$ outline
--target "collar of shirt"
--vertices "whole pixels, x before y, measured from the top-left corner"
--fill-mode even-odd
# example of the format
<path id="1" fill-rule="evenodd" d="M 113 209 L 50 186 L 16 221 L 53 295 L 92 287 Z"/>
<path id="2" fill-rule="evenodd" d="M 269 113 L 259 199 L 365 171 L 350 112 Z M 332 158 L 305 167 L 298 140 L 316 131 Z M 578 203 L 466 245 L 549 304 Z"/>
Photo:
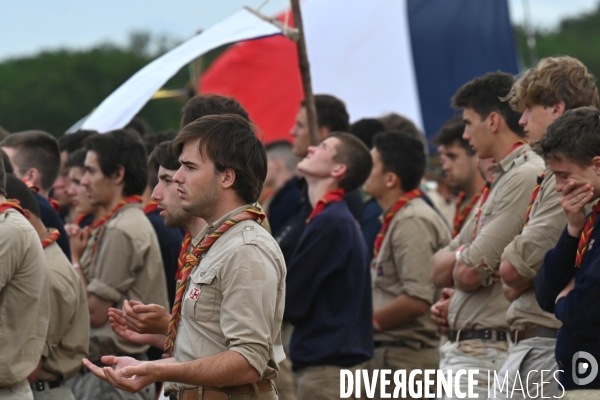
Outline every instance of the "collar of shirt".
<path id="1" fill-rule="evenodd" d="M 506 172 L 512 168 L 517 165 L 517 160 L 520 156 L 522 159 L 521 162 L 525 161 L 524 157 L 521 157 L 523 154 L 531 150 L 529 144 L 524 144 L 508 154 L 505 158 L 503 158 L 500 162 L 495 164 L 494 169 L 494 175 L 500 172 Z"/>
<path id="2" fill-rule="evenodd" d="M 252 204 L 246 204 L 233 210 L 221 217 L 212 224 L 207 225 L 201 232 L 201 234 L 203 230 L 203 234 L 201 237 L 212 233 L 222 225 L 229 219 L 236 215 L 245 209 L 251 207 L 256 207 Z"/>

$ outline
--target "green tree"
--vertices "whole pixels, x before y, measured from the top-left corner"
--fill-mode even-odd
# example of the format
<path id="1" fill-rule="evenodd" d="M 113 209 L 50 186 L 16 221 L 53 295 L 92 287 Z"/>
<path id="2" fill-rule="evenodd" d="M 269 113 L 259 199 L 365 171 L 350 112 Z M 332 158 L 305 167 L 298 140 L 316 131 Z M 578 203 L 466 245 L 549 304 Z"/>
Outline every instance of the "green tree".
<path id="1" fill-rule="evenodd" d="M 79 51 L 60 50 L 43 52 L 35 56 L 8 60 L 0 64 L 0 126 L 11 132 L 32 129 L 42 129 L 56 136 L 62 135 L 69 127 L 88 114 L 125 81 L 155 58 L 177 44 L 174 40 L 162 36 L 155 38 L 145 32 L 135 32 L 130 35 L 129 45 L 122 47 L 107 44 L 97 46 L 91 49 Z M 155 131 L 178 129 L 182 109 L 185 103 L 185 98 L 151 100 L 139 113 Z M 190 84 L 188 68 L 183 68 L 165 85 L 165 89 L 181 89 Z M 208 53 L 203 59 L 203 64 L 208 64 L 227 47 L 226 46 Z"/>
<path id="2" fill-rule="evenodd" d="M 538 30 L 534 33 L 537 45 L 536 50 L 538 59 L 543 57 L 554 56 L 568 55 L 576 58 L 583 62 L 596 77 L 600 77 L 600 3 L 596 9 L 591 12 L 572 18 L 564 19 L 556 29 L 548 31 Z M 530 50 L 527 47 L 525 33 L 523 27 L 517 26 L 515 30 L 518 46 L 522 55 L 525 66 L 531 67 L 528 55 Z"/>

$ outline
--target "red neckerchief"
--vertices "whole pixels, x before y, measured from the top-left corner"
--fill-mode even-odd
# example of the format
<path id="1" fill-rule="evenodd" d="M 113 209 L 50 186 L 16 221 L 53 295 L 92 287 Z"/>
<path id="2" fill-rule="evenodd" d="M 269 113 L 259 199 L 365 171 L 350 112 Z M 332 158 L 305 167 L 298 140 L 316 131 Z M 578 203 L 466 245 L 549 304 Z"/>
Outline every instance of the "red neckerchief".
<path id="1" fill-rule="evenodd" d="M 252 207 L 243 210 L 239 213 L 226 221 L 216 230 L 212 233 L 206 236 L 191 252 L 186 255 L 185 264 L 181 273 L 181 281 L 178 285 L 167 333 L 164 349 L 166 353 L 172 353 L 174 347 L 181 314 L 182 299 L 186 289 L 189 275 L 194 268 L 199 265 L 203 255 L 207 252 L 218 238 L 229 229 L 236 224 L 245 220 L 253 220 L 260 224 L 261 221 L 265 219 L 265 215 L 256 208 Z M 199 296 L 199 291 L 194 295 Z"/>
<path id="2" fill-rule="evenodd" d="M 597 216 L 600 211 L 600 200 L 595 206 L 594 204 L 592 211 L 587 219 L 586 223 L 581 233 L 576 254 L 576 258 L 575 267 L 580 268 L 583 258 L 587 251 L 590 238 L 593 232 Z"/>
<path id="3" fill-rule="evenodd" d="M 99 220 L 92 225 L 93 230 L 102 226 L 118 211 L 124 206 L 128 204 L 137 203 L 143 202 L 141 196 L 135 195 L 126 198 L 117 204 L 112 210 Z"/>
<path id="4" fill-rule="evenodd" d="M 10 199 L 0 204 L 0 213 L 1 213 L 7 210 L 12 209 L 16 210 L 22 214 L 23 215 L 25 215 L 23 210 L 21 206 L 19 200 L 14 199 Z"/>
<path id="5" fill-rule="evenodd" d="M 29 189 L 35 193 L 39 193 L 40 188 L 36 186 L 30 181 L 26 178 L 21 178 L 21 181 L 26 184 Z"/>
<path id="6" fill-rule="evenodd" d="M 128 204 L 139 203 L 143 202 L 141 196 L 137 195 L 127 197 L 120 202 L 108 213 L 98 221 L 90 226 L 92 230 L 99 229 L 103 229 L 104 225 L 123 207 Z M 98 242 L 101 235 L 100 231 L 96 236 L 93 246 L 90 264 L 93 263 L 94 258 L 97 251 Z"/>
<path id="7" fill-rule="evenodd" d="M 316 204 L 311 213 L 306 221 L 307 224 L 316 216 L 325 209 L 325 208 L 329 203 L 341 201 L 344 197 L 345 193 L 344 189 L 338 189 L 329 192 L 322 198 Z"/>
<path id="8" fill-rule="evenodd" d="M 42 238 L 41 242 L 44 249 L 56 241 L 60 236 L 60 232 L 56 229 L 52 229 L 47 236 L 43 239 Z"/>
<path id="9" fill-rule="evenodd" d="M 158 203 L 154 201 L 151 201 L 147 203 L 148 204 L 144 207 L 143 211 L 146 215 L 158 209 Z"/>
<path id="10" fill-rule="evenodd" d="M 489 196 L 493 182 L 494 178 L 493 178 L 488 182 L 486 182 L 486 186 L 483 191 L 481 201 L 477 213 L 474 226 L 472 236 L 473 241 L 477 234 L 483 206 L 487 200 Z M 512 146 L 508 153 L 503 157 L 505 158 L 509 155 L 514 151 L 526 143 L 526 142 L 520 140 Z"/>
<path id="11" fill-rule="evenodd" d="M 545 177 L 545 173 L 543 173 L 538 177 L 537 178 L 537 183 L 532 193 L 528 207 L 526 213 L 525 221 L 525 225 L 527 225 L 529 221 L 532 207 L 539 193 L 541 187 L 541 183 L 542 183 Z"/>
<path id="12" fill-rule="evenodd" d="M 180 251 L 178 259 L 178 265 L 176 273 L 176 277 L 177 281 L 181 281 L 181 272 L 185 264 L 185 261 L 191 241 L 191 236 L 189 232 L 186 232 L 182 242 Z"/>
<path id="13" fill-rule="evenodd" d="M 385 236 L 392 220 L 399 210 L 403 208 L 409 201 L 417 197 L 420 197 L 424 195 L 423 191 L 419 188 L 417 188 L 404 194 L 399 199 L 384 216 L 384 221 L 382 227 L 380 231 L 377 235 L 374 243 L 373 254 L 374 252 L 373 261 L 374 263 L 377 259 L 377 257 L 382 245 Z"/>
<path id="14" fill-rule="evenodd" d="M 54 198 L 50 197 L 49 196 L 48 200 L 53 209 L 58 213 L 60 213 L 60 206 L 58 202 Z"/>
<path id="15" fill-rule="evenodd" d="M 452 237 L 454 238 L 459 234 L 466 219 L 477 202 L 481 196 L 486 187 L 485 185 L 480 191 L 475 194 L 467 205 L 461 209 L 461 206 L 464 200 L 465 196 L 465 192 L 460 192 L 456 202 L 456 207 L 455 214 L 453 222 L 453 226 Z"/>

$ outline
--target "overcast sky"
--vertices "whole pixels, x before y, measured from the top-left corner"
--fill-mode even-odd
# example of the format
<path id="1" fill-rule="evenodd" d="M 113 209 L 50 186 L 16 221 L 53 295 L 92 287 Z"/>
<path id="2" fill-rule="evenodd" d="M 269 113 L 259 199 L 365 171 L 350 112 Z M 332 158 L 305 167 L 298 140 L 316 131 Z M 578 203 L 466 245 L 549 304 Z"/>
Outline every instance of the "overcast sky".
<path id="1" fill-rule="evenodd" d="M 96 0 L 0 0 L 0 61 L 7 58 L 32 55 L 42 50 L 50 50 L 59 48 L 80 49 L 87 48 L 103 42 L 126 43 L 130 33 L 134 31 L 145 31 L 157 35 L 165 35 L 176 40 L 184 40 L 194 35 L 197 30 L 207 28 L 239 10 L 245 5 L 256 8 L 263 4 L 262 0 Z M 511 15 L 514 22 L 522 23 L 524 14 L 524 4 L 528 3 L 531 10 L 531 19 L 534 26 L 548 28 L 554 27 L 561 18 L 577 15 L 594 9 L 599 0 L 509 0 Z M 265 14 L 273 14 L 289 6 L 289 0 L 269 0 L 262 10 Z"/>

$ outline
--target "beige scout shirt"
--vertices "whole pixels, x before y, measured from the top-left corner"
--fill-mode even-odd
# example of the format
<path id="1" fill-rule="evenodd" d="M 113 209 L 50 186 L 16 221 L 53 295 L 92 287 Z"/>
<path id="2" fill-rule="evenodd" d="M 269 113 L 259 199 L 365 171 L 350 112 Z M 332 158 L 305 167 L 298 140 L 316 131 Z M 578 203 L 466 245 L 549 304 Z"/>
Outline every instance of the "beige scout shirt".
<path id="1" fill-rule="evenodd" d="M 60 248 L 55 242 L 43 249 L 46 261 L 50 291 L 50 322 L 43 354 L 43 360 L 39 379 L 51 381 L 60 381 L 69 379 L 75 375 L 82 365 L 82 359 L 88 356 L 90 324 L 87 297 L 78 275 Z"/>
<path id="2" fill-rule="evenodd" d="M 376 310 L 386 305 L 402 294 L 417 298 L 433 304 L 435 300 L 435 289 L 431 281 L 431 265 L 433 254 L 450 242 L 450 232 L 441 217 L 422 198 L 415 198 L 407 203 L 393 218 L 383 241 L 375 266 L 372 270 L 373 294 L 373 305 Z M 374 341 L 400 340 L 417 348 L 424 346 L 437 347 L 439 338 L 436 326 L 427 312 L 410 323 L 375 334 Z"/>
<path id="3" fill-rule="evenodd" d="M 143 212 L 140 204 L 128 204 L 120 209 L 106 224 L 98 240 L 97 250 L 89 270 L 87 293 L 94 294 L 104 300 L 113 302 L 116 308 L 121 308 L 124 300 L 134 299 L 146 304 L 158 304 L 168 309 L 169 305 L 167 296 L 166 281 L 157 237 L 151 224 Z M 91 328 L 90 339 L 89 359 L 95 363 L 104 355 L 132 355 L 144 353 L 149 346 L 135 344 L 124 339 L 114 333 L 108 321 L 100 328 Z"/>
<path id="4" fill-rule="evenodd" d="M 567 219 L 560 202 L 561 194 L 556 191 L 556 184 L 554 175 L 548 168 L 545 172 L 545 176 L 531 210 L 529 222 L 522 231 L 504 250 L 504 254 L 508 260 L 525 280 L 530 280 L 535 278 L 548 251 L 554 247 L 567 223 Z M 533 324 L 558 329 L 562 325 L 553 314 L 541 310 L 536 300 L 533 288 L 531 288 L 511 303 L 507 313 L 507 320 L 512 329 L 519 330 L 526 329 Z"/>
<path id="5" fill-rule="evenodd" d="M 451 329 L 477 329 L 490 328 L 507 330 L 508 326 L 506 320 L 506 312 L 510 304 L 503 295 L 501 283 L 492 281 L 492 273 L 498 269 L 502 252 L 508 243 L 521 232 L 532 192 L 536 184 L 537 176 L 541 174 L 544 168 L 543 160 L 531 150 L 530 145 L 523 145 L 509 154 L 494 167 L 494 180 L 487 200 L 483 206 L 475 240 L 471 240 L 475 218 L 471 218 L 448 248 L 454 251 L 461 243 L 466 245 L 460 256 L 461 260 L 476 270 L 483 285 L 471 293 L 457 290 L 451 301 L 448 320 Z"/>
<path id="6" fill-rule="evenodd" d="M 38 365 L 43 349 L 49 322 L 48 282 L 44 256 L 39 236 L 29 222 L 18 211 L 10 209 L 0 214 L 0 387 L 9 387 L 24 381 L 27 377 Z"/>
<path id="7" fill-rule="evenodd" d="M 280 335 L 284 304 L 286 267 L 280 248 L 270 234 L 254 221 L 246 220 L 233 226 L 216 241 L 190 274 L 183 299 L 182 312 L 174 349 L 174 357 L 177 362 L 186 362 L 230 350 L 240 353 L 264 379 L 276 379 L 278 370 L 277 361 L 283 360 Z M 218 228 L 228 219 L 245 209 L 247 205 L 234 210 L 203 230 L 203 236 L 211 233 Z M 192 386 L 178 383 L 167 383 L 165 393 Z"/>

